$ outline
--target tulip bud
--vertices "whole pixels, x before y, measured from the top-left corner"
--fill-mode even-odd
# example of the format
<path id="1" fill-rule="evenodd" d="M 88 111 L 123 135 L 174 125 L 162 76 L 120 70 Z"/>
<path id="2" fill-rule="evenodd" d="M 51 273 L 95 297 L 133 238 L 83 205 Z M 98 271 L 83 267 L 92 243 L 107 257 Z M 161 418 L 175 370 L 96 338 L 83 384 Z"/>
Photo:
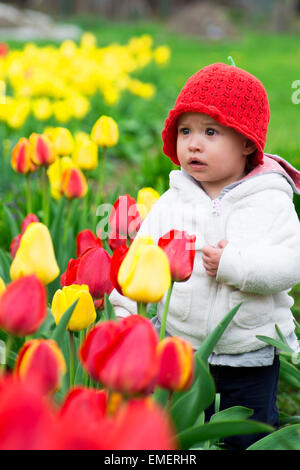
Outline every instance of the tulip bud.
<path id="1" fill-rule="evenodd" d="M 12 153 L 11 164 L 13 169 L 17 172 L 25 174 L 34 171 L 38 168 L 34 164 L 31 159 L 30 144 L 28 139 L 24 138 L 20 138 L 18 142 L 13 149 Z"/>
<path id="2" fill-rule="evenodd" d="M 88 388 L 81 386 L 75 386 L 67 393 L 61 406 L 60 411 L 61 416 L 69 416 L 72 420 L 77 419 L 74 417 L 82 418 L 86 418 L 89 422 L 94 421 L 96 425 L 101 419 L 105 418 L 107 405 L 108 394 L 106 390 L 97 390 L 93 388 Z"/>
<path id="3" fill-rule="evenodd" d="M 19 351 L 14 368 L 14 373 L 22 380 L 33 384 L 38 387 L 44 394 L 56 392 L 60 386 L 62 377 L 66 372 L 66 366 L 64 357 L 56 342 L 50 339 L 33 339 L 26 342 Z"/>
<path id="4" fill-rule="evenodd" d="M 126 194 L 119 197 L 115 202 L 112 209 L 109 219 L 109 224 L 111 228 L 111 236 L 116 235 L 122 235 L 132 237 L 134 238 L 141 225 L 142 221 L 139 213 L 135 199 Z"/>
<path id="5" fill-rule="evenodd" d="M 92 297 L 90 293 L 87 285 L 76 285 L 64 286 L 63 288 L 56 291 L 52 299 L 51 312 L 57 325 L 59 323 L 60 319 L 67 309 L 78 299 L 79 299 L 68 324 L 66 329 L 72 331 L 79 331 L 88 327 L 96 320 L 96 313 Z"/>
<path id="6" fill-rule="evenodd" d="M 77 234 L 76 239 L 76 256 L 78 257 L 80 256 L 88 249 L 95 246 L 99 246 L 102 247 L 102 243 L 100 239 L 89 229 L 84 229 Z"/>
<path id="7" fill-rule="evenodd" d="M 103 115 L 97 120 L 92 129 L 91 138 L 98 146 L 103 147 L 110 147 L 116 145 L 118 141 L 119 136 L 119 132 L 117 124 L 113 119 L 114 118 L 108 117 Z"/>
<path id="8" fill-rule="evenodd" d="M 169 261 L 171 272 L 172 281 L 180 282 L 188 280 L 192 273 L 194 264 L 195 252 L 195 247 L 196 235 L 189 235 L 186 231 L 172 230 L 160 238 L 158 242 L 158 246 L 163 249 L 167 256 Z"/>
<path id="9" fill-rule="evenodd" d="M 137 200 L 137 207 L 142 219 L 143 221 L 152 207 L 155 203 L 160 197 L 160 195 L 157 191 L 150 187 L 145 187 L 138 191 Z"/>
<path id="10" fill-rule="evenodd" d="M 160 341 L 157 347 L 159 362 L 158 385 L 163 388 L 174 391 L 187 390 L 192 384 L 194 377 L 194 359 L 193 350 L 191 344 L 184 340 L 178 337 L 167 337 Z"/>
<path id="11" fill-rule="evenodd" d="M 63 127 L 55 127 L 51 132 L 52 140 L 54 147 L 55 150 L 58 155 L 69 155 L 72 153 L 74 146 L 74 142 L 73 137 L 71 133 L 67 128 Z"/>
<path id="12" fill-rule="evenodd" d="M 155 379 L 157 372 L 157 350 L 158 338 L 155 330 L 149 319 L 136 315 L 132 315 L 117 322 L 111 321 L 100 322 L 89 332 L 82 345 L 79 353 L 83 366 L 94 379 L 99 381 L 108 388 L 128 394 L 133 394 L 146 391 Z"/>
<path id="13" fill-rule="evenodd" d="M 29 138 L 30 148 L 30 155 L 31 159 L 35 165 L 40 166 L 48 166 L 54 162 L 56 158 L 56 154 L 52 143 L 49 138 L 45 135 L 41 135 L 36 133 L 32 133 Z"/>
<path id="14" fill-rule="evenodd" d="M 89 286 L 89 291 L 94 299 L 99 299 L 104 297 L 104 294 L 109 294 L 113 288 L 110 277 L 111 258 L 104 248 L 96 245 L 88 250 L 80 256 L 77 268 L 76 279 L 76 284 L 85 284 Z"/>
<path id="15" fill-rule="evenodd" d="M 142 236 L 135 239 L 131 245 L 120 267 L 118 275 L 118 282 L 124 295 L 137 302 L 152 303 L 156 303 L 160 301 L 165 293 L 168 289 L 171 283 L 171 279 L 169 263 L 167 256 L 161 248 L 155 245 L 151 237 Z"/>
<path id="16" fill-rule="evenodd" d="M 9 333 L 19 336 L 25 336 L 34 333 L 38 329 L 45 319 L 47 314 L 47 296 L 45 287 L 35 275 L 30 275 L 11 282 L 5 289 L 0 298 L 0 327 Z"/>
<path id="17" fill-rule="evenodd" d="M 92 141 L 88 135 L 82 132 L 78 132 L 75 136 L 75 145 L 72 157 L 75 164 L 80 168 L 84 170 L 91 170 L 97 168 L 98 162 L 98 148 L 96 143 Z"/>
<path id="18" fill-rule="evenodd" d="M 58 276 L 59 271 L 50 234 L 47 226 L 41 223 L 35 222 L 29 225 L 22 236 L 19 247 L 10 268 L 10 277 L 14 280 L 26 275 L 34 273 L 45 285 L 53 281 Z"/>
<path id="19" fill-rule="evenodd" d="M 49 166 L 47 170 L 47 174 L 49 179 L 52 197 L 57 200 L 62 196 L 61 191 L 61 183 L 62 175 L 66 168 L 74 167 L 74 163 L 70 157 L 63 157 L 61 158 L 57 158 L 54 163 Z"/>
<path id="20" fill-rule="evenodd" d="M 87 182 L 85 177 L 79 168 L 73 167 L 69 167 L 64 170 L 62 174 L 61 185 L 61 193 L 64 193 L 67 198 L 71 199 L 76 198 L 80 198 L 85 196 L 88 190 Z"/>
<path id="21" fill-rule="evenodd" d="M 34 117 L 40 121 L 44 121 L 48 120 L 51 116 L 53 111 L 51 102 L 48 98 L 44 97 L 33 100 L 32 105 L 32 110 Z"/>

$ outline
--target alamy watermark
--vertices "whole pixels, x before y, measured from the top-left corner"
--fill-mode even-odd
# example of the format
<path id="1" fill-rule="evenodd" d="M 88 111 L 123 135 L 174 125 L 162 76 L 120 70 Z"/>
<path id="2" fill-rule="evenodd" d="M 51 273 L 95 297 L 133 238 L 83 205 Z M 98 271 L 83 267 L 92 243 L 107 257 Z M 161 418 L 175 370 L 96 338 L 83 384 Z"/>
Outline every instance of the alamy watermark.
<path id="1" fill-rule="evenodd" d="M 300 80 L 296 80 L 292 83 L 291 87 L 296 90 L 292 93 L 291 99 L 293 104 L 299 104 L 300 102 Z"/>

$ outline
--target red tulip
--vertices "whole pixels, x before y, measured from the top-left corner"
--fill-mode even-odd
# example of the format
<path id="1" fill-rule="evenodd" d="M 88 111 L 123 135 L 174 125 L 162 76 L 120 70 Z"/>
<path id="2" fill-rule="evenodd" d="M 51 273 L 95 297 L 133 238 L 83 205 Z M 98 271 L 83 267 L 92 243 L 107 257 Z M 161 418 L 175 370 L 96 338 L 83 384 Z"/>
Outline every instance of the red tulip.
<path id="1" fill-rule="evenodd" d="M 18 354 L 14 368 L 15 374 L 22 380 L 26 380 L 31 383 L 40 388 L 41 392 L 45 394 L 55 392 L 60 386 L 62 375 L 66 373 L 66 366 L 64 357 L 56 342 L 50 339 L 32 339 L 23 345 Z"/>
<path id="2" fill-rule="evenodd" d="M 100 246 L 94 246 L 85 252 L 79 259 L 76 276 L 76 284 L 85 284 L 89 286 L 89 290 L 93 298 L 96 299 L 103 298 L 105 293 L 109 294 L 113 288 L 110 278 L 110 272 L 111 258 L 104 248 Z"/>
<path id="3" fill-rule="evenodd" d="M 172 230 L 159 239 L 158 244 L 165 252 L 169 260 L 171 272 L 172 281 L 180 282 L 188 280 L 192 273 L 194 264 L 195 252 L 195 247 L 196 235 L 189 235 L 186 231 Z"/>
<path id="4" fill-rule="evenodd" d="M 102 247 L 102 243 L 100 239 L 89 229 L 84 229 L 77 234 L 76 241 L 76 256 L 78 257 L 80 256 L 88 249 L 95 246 L 99 246 Z"/>
<path id="5" fill-rule="evenodd" d="M 0 380 L 0 450 L 44 450 L 53 449 L 56 437 L 56 415 L 51 404 L 46 399 L 30 382 L 21 382 L 17 379 L 9 375 Z"/>
<path id="6" fill-rule="evenodd" d="M 22 236 L 27 227 L 30 223 L 36 222 L 40 222 L 39 218 L 34 214 L 33 213 L 29 213 L 23 220 L 22 224 L 21 225 L 21 234 Z"/>
<path id="7" fill-rule="evenodd" d="M 26 174 L 26 173 L 35 171 L 38 168 L 34 164 L 31 159 L 30 152 L 30 144 L 28 139 L 23 137 L 19 139 L 19 140 L 12 150 L 11 164 L 13 168 L 16 172 Z"/>
<path id="8" fill-rule="evenodd" d="M 84 175 L 79 168 L 73 167 L 68 167 L 63 171 L 61 181 L 61 193 L 66 195 L 65 196 L 69 199 L 77 198 L 81 198 L 85 196 L 88 190 L 88 186 Z"/>
<path id="9" fill-rule="evenodd" d="M 175 450 L 178 446 L 175 437 L 175 432 L 169 417 L 165 412 L 152 398 L 148 397 L 146 398 L 129 400 L 125 405 L 121 407 L 111 421 L 103 426 L 102 437 L 101 441 L 102 449 L 109 450 L 171 450 Z"/>
<path id="10" fill-rule="evenodd" d="M 20 234 L 19 234 L 15 237 L 14 237 L 10 245 L 10 254 L 13 260 L 19 247 L 22 235 Z"/>
<path id="11" fill-rule="evenodd" d="M 117 237 L 117 235 L 130 236 L 128 237 L 134 238 L 141 225 L 142 221 L 141 217 L 137 208 L 136 200 L 127 194 L 120 196 L 114 204 L 109 218 L 109 224 L 111 228 L 112 237 Z"/>
<path id="12" fill-rule="evenodd" d="M 120 266 L 127 253 L 129 249 L 126 245 L 119 245 L 115 250 L 113 254 L 111 259 L 111 263 L 110 278 L 113 285 L 117 290 L 120 294 L 122 294 L 122 290 L 118 282 L 118 274 Z"/>
<path id="13" fill-rule="evenodd" d="M 62 274 L 60 278 L 60 282 L 62 287 L 71 285 L 76 283 L 77 267 L 80 260 L 79 258 L 75 259 L 70 259 L 68 262 L 66 271 Z"/>
<path id="14" fill-rule="evenodd" d="M 109 321 L 98 323 L 88 334 L 80 350 L 80 358 L 84 367 L 92 377 L 111 389 L 124 393 L 129 394 L 147 391 L 151 385 L 152 386 L 157 374 L 157 353 L 156 349 L 158 342 L 158 336 L 152 324 L 149 319 L 136 315 L 132 315 L 117 322 Z"/>
<path id="15" fill-rule="evenodd" d="M 56 153 L 52 141 L 45 135 L 38 134 L 36 133 L 32 133 L 29 138 L 31 159 L 35 165 L 40 166 L 48 166 L 54 162 L 56 158 Z"/>
<path id="16" fill-rule="evenodd" d="M 123 245 L 127 246 L 128 237 L 124 235 L 116 233 L 115 231 L 110 231 L 108 239 L 108 244 L 111 250 L 113 251 L 118 247 Z"/>
<path id="17" fill-rule="evenodd" d="M 106 413 L 108 395 L 106 390 L 99 390 L 91 388 L 87 388 L 82 386 L 76 386 L 69 390 L 61 406 L 60 413 L 63 417 L 68 415 L 73 421 L 77 416 L 79 419 L 86 418 L 90 423 L 93 422 L 96 424 L 105 417 Z"/>
<path id="18" fill-rule="evenodd" d="M 158 346 L 159 367 L 158 380 L 159 386 L 173 391 L 179 391 L 188 389 L 192 384 L 194 376 L 194 360 L 193 349 L 190 343 L 178 337 L 170 337 L 162 339 Z"/>
<path id="19" fill-rule="evenodd" d="M 28 275 L 13 281 L 7 286 L 0 298 L 0 327 L 4 330 L 14 335 L 25 336 L 34 333 L 38 329 L 45 319 L 47 314 L 47 297 L 46 290 L 42 282 L 34 275 Z"/>

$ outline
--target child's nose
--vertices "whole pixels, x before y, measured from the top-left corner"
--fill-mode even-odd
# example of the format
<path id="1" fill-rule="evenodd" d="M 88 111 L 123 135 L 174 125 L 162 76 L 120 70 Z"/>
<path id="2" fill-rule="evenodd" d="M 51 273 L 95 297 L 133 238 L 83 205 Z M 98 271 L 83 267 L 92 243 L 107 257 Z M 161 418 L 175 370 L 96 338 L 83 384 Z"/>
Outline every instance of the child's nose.
<path id="1" fill-rule="evenodd" d="M 203 149 L 203 139 L 200 133 L 193 133 L 190 138 L 189 141 L 189 150 L 194 152 L 195 151 L 202 151 Z"/>

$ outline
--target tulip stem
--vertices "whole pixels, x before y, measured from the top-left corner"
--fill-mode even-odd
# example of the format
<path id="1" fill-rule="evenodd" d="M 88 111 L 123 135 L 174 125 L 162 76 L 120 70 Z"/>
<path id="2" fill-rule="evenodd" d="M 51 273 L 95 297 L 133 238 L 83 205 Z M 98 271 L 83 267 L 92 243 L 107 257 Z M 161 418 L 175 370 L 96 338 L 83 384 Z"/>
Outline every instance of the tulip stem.
<path id="1" fill-rule="evenodd" d="M 168 290 L 162 318 L 160 334 L 160 340 L 164 339 L 165 336 L 166 322 L 169 306 L 171 295 L 174 283 L 172 280 Z"/>
<path id="2" fill-rule="evenodd" d="M 69 369 L 70 376 L 70 386 L 71 388 L 74 384 L 74 356 L 75 352 L 74 343 L 74 335 L 73 331 L 69 331 L 70 352 L 70 371 Z"/>
<path id="3" fill-rule="evenodd" d="M 32 202 L 31 191 L 30 180 L 30 176 L 28 172 L 26 175 L 26 200 L 27 214 L 31 213 L 32 211 Z"/>
<path id="4" fill-rule="evenodd" d="M 99 164 L 99 175 L 98 186 L 97 201 L 97 205 L 98 205 L 102 202 L 103 192 L 103 187 L 104 175 L 105 165 L 107 149 L 104 145 L 104 147 L 102 147 L 102 153 Z"/>
<path id="5" fill-rule="evenodd" d="M 144 317 L 148 316 L 147 315 L 147 303 L 143 302 L 137 302 L 137 308 L 138 314 Z"/>
<path id="6" fill-rule="evenodd" d="M 49 222 L 49 191 L 47 174 L 47 170 L 45 166 L 41 166 L 42 174 L 42 194 L 43 214 L 43 220 L 45 225 L 48 226 Z"/>
<path id="7" fill-rule="evenodd" d="M 12 345 L 14 338 L 13 336 L 8 334 L 7 337 L 5 345 L 5 360 L 4 364 L 1 364 L 2 371 L 5 372 L 7 368 L 8 364 L 8 361 L 9 355 Z"/>
<path id="8" fill-rule="evenodd" d="M 63 245 L 65 245 L 67 241 L 68 234 L 70 222 L 71 210 L 72 205 L 70 199 L 67 199 L 67 211 L 66 218 L 64 226 L 63 241 Z"/>

